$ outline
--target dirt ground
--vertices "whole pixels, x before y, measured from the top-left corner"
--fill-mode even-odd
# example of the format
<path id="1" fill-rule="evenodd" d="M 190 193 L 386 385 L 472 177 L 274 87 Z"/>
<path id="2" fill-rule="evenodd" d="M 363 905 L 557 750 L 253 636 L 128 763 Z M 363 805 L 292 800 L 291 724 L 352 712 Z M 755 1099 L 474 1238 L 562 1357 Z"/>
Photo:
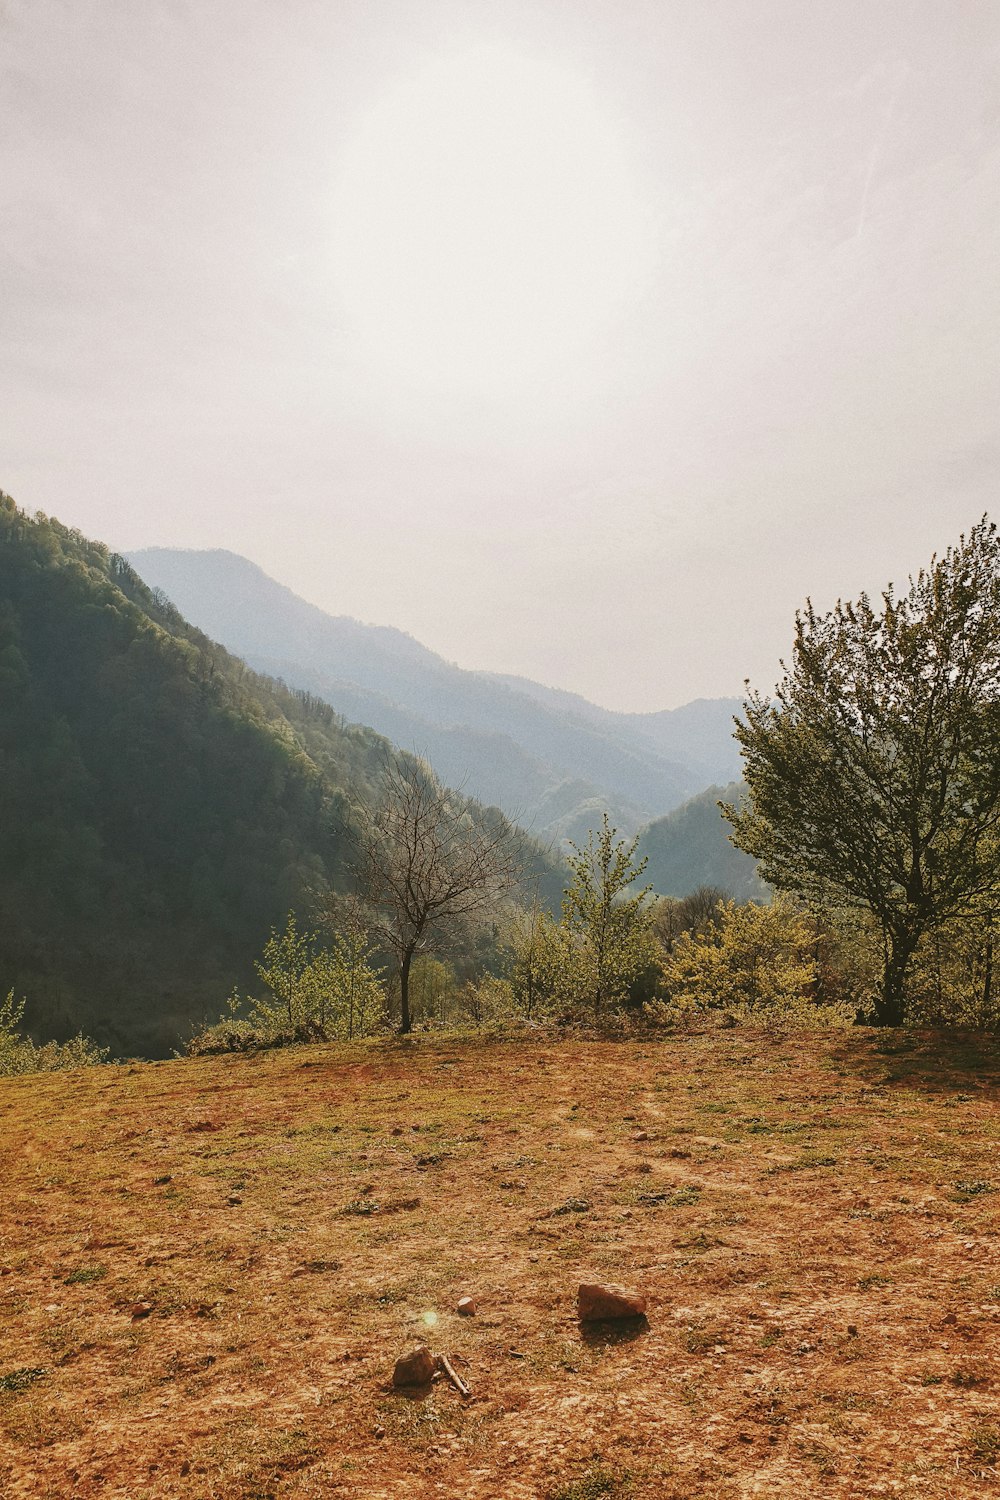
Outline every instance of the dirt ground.
<path id="1" fill-rule="evenodd" d="M 299 1497 L 448 1497 L 452 1500 L 640 1500 L 644 1497 L 962 1497 L 992 1492 L 1000 1467 L 998 1045 L 987 1039 L 869 1033 L 773 1036 L 739 1029 L 637 1042 L 490 1042 L 455 1038 L 290 1050 L 254 1058 L 196 1059 L 0 1081 L 0 1496 L 117 1500 L 292 1500 Z M 648 1326 L 585 1331 L 574 1315 L 581 1280 L 617 1281 L 646 1295 Z M 448 1355 L 473 1392 L 467 1400 L 443 1379 L 416 1397 L 389 1388 L 395 1357 L 423 1340 Z M 463 1294 L 478 1299 L 475 1318 L 454 1313 Z"/>

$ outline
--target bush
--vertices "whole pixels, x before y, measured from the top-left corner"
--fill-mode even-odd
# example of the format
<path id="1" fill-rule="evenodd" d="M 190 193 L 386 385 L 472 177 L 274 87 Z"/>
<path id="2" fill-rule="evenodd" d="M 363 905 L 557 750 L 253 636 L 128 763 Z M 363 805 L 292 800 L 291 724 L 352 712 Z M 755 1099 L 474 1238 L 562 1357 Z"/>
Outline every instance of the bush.
<path id="1" fill-rule="evenodd" d="M 372 948 L 366 930 L 354 923 L 333 935 L 330 948 L 318 948 L 316 935 L 299 932 L 293 912 L 289 914 L 283 934 L 273 929 L 255 969 L 270 993 L 261 998 L 241 997 L 235 990 L 227 1002 L 227 1014 L 199 1031 L 184 1045 L 187 1056 L 247 1051 L 308 1042 L 351 1039 L 375 1032 L 385 1023 L 386 999 L 379 972 L 371 966 Z"/>
<path id="2" fill-rule="evenodd" d="M 95 1066 L 105 1063 L 109 1056 L 109 1050 L 99 1048 L 89 1039 L 80 1034 L 64 1043 L 50 1042 L 38 1045 L 21 1031 L 25 1006 L 25 1000 L 16 1001 L 12 989 L 0 1004 L 0 1076 L 11 1076 L 41 1072 L 47 1072 Z"/>
<path id="3" fill-rule="evenodd" d="M 738 1019 L 787 1025 L 843 1025 L 855 1022 L 856 1006 L 840 1000 L 828 1001 L 820 990 L 816 960 L 817 932 L 810 920 L 787 896 L 779 895 L 768 905 L 725 903 L 720 910 L 719 926 L 682 934 L 662 962 L 666 1000 L 646 1006 L 647 1015 L 656 1022 L 669 1022 L 700 1012 L 723 1008 Z"/>

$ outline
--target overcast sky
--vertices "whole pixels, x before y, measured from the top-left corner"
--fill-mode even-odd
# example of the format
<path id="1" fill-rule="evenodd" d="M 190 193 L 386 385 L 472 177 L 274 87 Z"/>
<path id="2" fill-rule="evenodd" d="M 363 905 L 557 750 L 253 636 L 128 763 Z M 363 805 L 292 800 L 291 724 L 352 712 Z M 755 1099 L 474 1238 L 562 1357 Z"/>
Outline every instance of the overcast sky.
<path id="1" fill-rule="evenodd" d="M 523 674 L 621 709 L 651 709 L 774 683 L 798 606 L 901 580 L 995 505 L 1000 452 L 1000 5 L 993 0 L 341 0 L 0 0 L 0 485 L 28 510 L 44 510 L 123 551 L 150 545 L 232 548 L 328 611 L 400 627 L 461 665 Z"/>

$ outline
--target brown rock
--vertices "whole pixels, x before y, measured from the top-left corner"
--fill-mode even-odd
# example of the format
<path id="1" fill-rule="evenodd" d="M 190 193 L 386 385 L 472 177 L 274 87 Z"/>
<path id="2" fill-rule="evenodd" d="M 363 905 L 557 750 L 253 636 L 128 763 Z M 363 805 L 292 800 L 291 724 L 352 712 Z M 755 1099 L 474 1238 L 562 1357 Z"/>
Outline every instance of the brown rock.
<path id="1" fill-rule="evenodd" d="M 394 1370 L 392 1384 L 398 1388 L 409 1388 L 429 1385 L 437 1368 L 434 1356 L 427 1345 L 420 1345 L 409 1353 L 402 1356 L 397 1360 Z"/>
<path id="2" fill-rule="evenodd" d="M 645 1298 L 616 1285 L 582 1283 L 578 1292 L 578 1317 L 581 1322 L 597 1322 L 640 1318 L 646 1315 Z"/>
<path id="3" fill-rule="evenodd" d="M 477 1306 L 475 1299 L 469 1296 L 464 1296 L 458 1301 L 456 1309 L 459 1316 L 468 1317 L 476 1316 Z"/>
<path id="4" fill-rule="evenodd" d="M 151 1302 L 137 1302 L 132 1304 L 129 1310 L 132 1321 L 139 1321 L 150 1316 L 153 1310 Z"/>

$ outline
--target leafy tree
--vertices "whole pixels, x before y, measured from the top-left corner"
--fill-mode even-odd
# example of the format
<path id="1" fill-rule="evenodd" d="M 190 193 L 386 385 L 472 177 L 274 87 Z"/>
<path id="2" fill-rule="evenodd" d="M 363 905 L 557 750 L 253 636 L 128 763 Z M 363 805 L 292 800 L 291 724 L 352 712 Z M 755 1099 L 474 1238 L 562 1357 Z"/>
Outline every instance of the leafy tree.
<path id="1" fill-rule="evenodd" d="M 401 757 L 383 760 L 381 798 L 361 810 L 353 864 L 358 886 L 374 915 L 374 929 L 396 960 L 400 995 L 400 1031 L 411 1031 L 410 974 L 415 957 L 454 940 L 462 926 L 499 903 L 515 884 L 520 870 L 520 852 L 514 828 L 496 808 L 482 808 L 445 790 L 427 764 Z"/>
<path id="2" fill-rule="evenodd" d="M 283 1009 L 289 1028 L 306 1020 L 315 989 L 311 951 L 316 935 L 299 931 L 295 914 L 289 911 L 283 933 L 273 928 L 260 959 L 253 962 L 256 972 Z"/>
<path id="3" fill-rule="evenodd" d="M 583 995 L 597 1016 L 624 999 L 631 984 L 649 964 L 652 951 L 651 918 L 648 886 L 633 894 L 626 894 L 645 869 L 646 860 L 634 861 L 638 838 L 620 841 L 605 812 L 600 833 L 589 832 L 586 846 L 572 845 L 568 861 L 572 877 L 564 892 L 562 927 L 571 940 Z"/>
<path id="4" fill-rule="evenodd" d="M 664 988 L 673 1007 L 701 1009 L 723 1007 L 757 1018 L 818 1015 L 830 1020 L 832 1007 L 816 1008 L 815 927 L 788 896 L 777 895 L 768 905 L 727 901 L 720 910 L 718 923 L 680 936 L 663 962 Z"/>
<path id="5" fill-rule="evenodd" d="M 533 1020 L 548 1007 L 555 989 L 555 979 L 562 962 L 562 942 L 551 915 L 536 898 L 527 907 L 517 906 L 508 915 L 503 936 L 508 962 L 511 991 L 514 1002 L 526 1020 Z"/>
<path id="6" fill-rule="evenodd" d="M 334 935 L 331 949 L 328 954 L 320 954 L 315 962 L 319 970 L 320 992 L 325 997 L 335 1018 L 338 1034 L 349 1039 L 369 1033 L 385 1015 L 386 997 L 381 978 L 381 970 L 374 965 L 374 949 L 368 932 L 358 924 L 352 924 Z"/>
<path id="7" fill-rule="evenodd" d="M 991 909 L 1000 888 L 1000 539 L 987 518 L 915 577 L 899 599 L 889 586 L 878 609 L 866 595 L 819 615 L 810 603 L 797 615 L 793 659 L 774 698 L 751 692 L 737 727 L 751 800 L 745 809 L 724 808 L 733 826 L 733 842 L 759 860 L 763 878 L 814 903 L 853 907 L 870 912 L 880 930 L 884 958 L 875 1020 L 893 1026 L 907 1018 L 906 981 L 918 945 L 942 922 Z"/>

